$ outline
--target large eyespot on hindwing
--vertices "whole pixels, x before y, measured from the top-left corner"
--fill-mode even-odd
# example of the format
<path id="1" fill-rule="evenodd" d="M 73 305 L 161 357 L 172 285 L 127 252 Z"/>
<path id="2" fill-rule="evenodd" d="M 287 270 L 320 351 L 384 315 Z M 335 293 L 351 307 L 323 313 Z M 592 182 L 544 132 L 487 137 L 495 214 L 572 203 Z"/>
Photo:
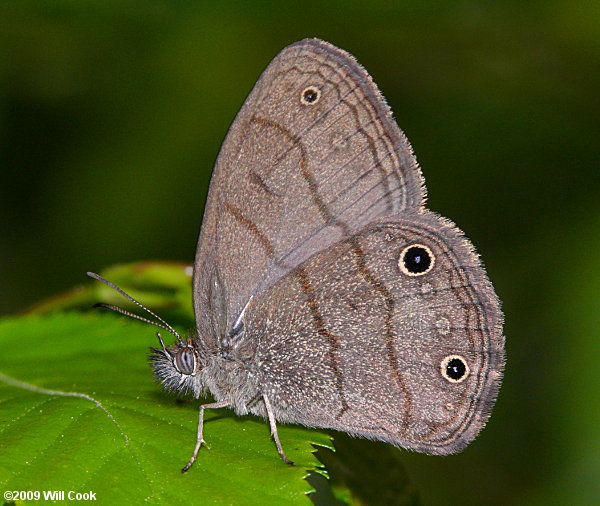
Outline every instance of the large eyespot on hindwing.
<path id="1" fill-rule="evenodd" d="M 398 266 L 403 273 L 409 276 L 421 276 L 431 271 L 435 263 L 435 256 L 430 248 L 422 244 L 411 244 L 403 249 L 399 255 Z"/>
<path id="2" fill-rule="evenodd" d="M 449 355 L 443 359 L 440 365 L 440 370 L 443 377 L 448 381 L 452 383 L 460 383 L 468 377 L 470 370 L 466 361 L 461 355 Z"/>
<path id="3" fill-rule="evenodd" d="M 181 374 L 190 376 L 195 374 L 196 364 L 196 359 L 194 351 L 191 347 L 183 347 L 178 350 L 175 356 L 174 363 L 175 367 Z"/>
<path id="4" fill-rule="evenodd" d="M 301 93 L 300 100 L 303 105 L 313 106 L 313 105 L 317 104 L 320 99 L 321 95 L 321 90 L 316 86 L 312 85 L 305 88 Z"/>

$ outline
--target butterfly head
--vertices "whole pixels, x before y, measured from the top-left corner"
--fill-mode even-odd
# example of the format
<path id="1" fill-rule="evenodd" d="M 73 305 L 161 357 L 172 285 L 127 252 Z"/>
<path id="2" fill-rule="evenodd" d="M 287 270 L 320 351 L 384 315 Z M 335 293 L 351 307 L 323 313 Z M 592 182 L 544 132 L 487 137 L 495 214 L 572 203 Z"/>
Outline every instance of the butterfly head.
<path id="1" fill-rule="evenodd" d="M 192 394 L 196 397 L 198 397 L 203 387 L 200 377 L 200 373 L 202 369 L 202 362 L 197 348 L 194 344 L 194 340 L 191 336 L 187 341 L 178 340 L 174 345 L 167 347 L 164 343 L 160 333 L 156 333 L 162 348 L 151 348 L 153 353 L 150 357 L 150 361 L 156 378 L 163 386 L 168 391 L 181 394 Z"/>
<path id="2" fill-rule="evenodd" d="M 143 317 L 111 304 L 98 303 L 93 306 L 112 310 L 130 317 L 161 328 L 171 333 L 176 339 L 175 344 L 169 347 L 165 345 L 161 335 L 157 333 L 161 348 L 151 348 L 152 352 L 150 359 L 156 378 L 166 390 L 181 394 L 192 394 L 198 398 L 203 388 L 200 377 L 200 373 L 202 369 L 202 364 L 195 338 L 191 336 L 184 340 L 175 329 L 160 317 L 120 288 L 97 274 L 88 271 L 89 276 L 107 285 L 138 306 L 152 316 L 154 320 Z"/>

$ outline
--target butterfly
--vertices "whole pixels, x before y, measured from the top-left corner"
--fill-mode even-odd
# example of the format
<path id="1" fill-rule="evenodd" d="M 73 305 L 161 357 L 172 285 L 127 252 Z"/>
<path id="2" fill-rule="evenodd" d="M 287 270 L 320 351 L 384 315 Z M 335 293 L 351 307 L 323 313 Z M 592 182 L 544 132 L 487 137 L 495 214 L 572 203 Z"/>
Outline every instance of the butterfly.
<path id="1" fill-rule="evenodd" d="M 428 454 L 443 455 L 458 452 L 474 439 L 488 420 L 500 385 L 505 359 L 500 302 L 470 241 L 448 220 L 425 208 L 425 184 L 411 147 L 371 77 L 349 53 L 319 39 L 306 39 L 284 48 L 266 68 L 240 110 L 222 146 L 211 181 L 194 264 L 193 293 L 196 331 L 184 339 L 162 319 L 144 307 L 157 321 L 145 320 L 173 333 L 177 342 L 166 346 L 161 336 L 151 358 L 156 377 L 167 390 L 199 397 L 209 391 L 215 402 L 200 405 L 197 443 L 184 472 L 190 468 L 204 443 L 203 416 L 205 409 L 229 407 L 241 416 L 250 413 L 267 418 L 281 459 L 289 463 L 276 430 L 279 422 L 334 429 Z M 135 301 L 116 286 L 97 275 L 87 273 Z M 117 307 L 99 304 L 131 315 Z"/>

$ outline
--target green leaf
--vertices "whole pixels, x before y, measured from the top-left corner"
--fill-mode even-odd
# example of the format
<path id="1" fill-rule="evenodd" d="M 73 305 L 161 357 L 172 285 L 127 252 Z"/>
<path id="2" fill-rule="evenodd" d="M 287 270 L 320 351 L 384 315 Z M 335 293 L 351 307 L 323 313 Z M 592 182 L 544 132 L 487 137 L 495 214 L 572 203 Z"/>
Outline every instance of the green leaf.
<path id="1" fill-rule="evenodd" d="M 107 314 L 70 312 L 5 319 L 0 321 L 0 347 L 3 359 L 0 369 L 0 483 L 4 490 L 71 490 L 79 492 L 94 491 L 101 502 L 114 504 L 167 503 L 270 504 L 309 504 L 310 484 L 304 479 L 310 470 L 319 469 L 313 445 L 330 446 L 330 436 L 296 426 L 280 426 L 279 434 L 287 455 L 297 464 L 292 467 L 281 462 L 270 436 L 267 422 L 255 417 L 237 417 L 227 409 L 206 412 L 205 438 L 212 449 L 202 448 L 197 461 L 186 475 L 179 471 L 187 461 L 195 444 L 198 401 L 180 402 L 164 393 L 154 382 L 147 363 L 147 347 L 156 344 L 153 331 L 146 325 Z"/>

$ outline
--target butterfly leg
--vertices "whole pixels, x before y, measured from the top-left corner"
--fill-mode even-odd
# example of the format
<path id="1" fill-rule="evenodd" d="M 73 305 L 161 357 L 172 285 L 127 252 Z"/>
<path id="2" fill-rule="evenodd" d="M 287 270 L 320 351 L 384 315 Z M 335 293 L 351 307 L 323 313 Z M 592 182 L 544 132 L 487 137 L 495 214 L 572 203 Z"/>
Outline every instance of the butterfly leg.
<path id="1" fill-rule="evenodd" d="M 263 397 L 265 404 L 269 420 L 271 430 L 271 434 L 275 442 L 278 451 L 282 459 L 285 463 L 291 465 L 295 464 L 287 458 L 284 452 L 278 435 L 275 417 L 269 400 L 267 396 L 263 394 Z"/>
<path id="2" fill-rule="evenodd" d="M 192 456 L 186 466 L 182 469 L 182 473 L 187 472 L 196 460 L 198 453 L 202 445 L 207 445 L 203 438 L 203 427 L 204 409 L 216 409 L 225 407 L 229 406 L 227 401 L 221 401 L 217 402 L 206 404 L 204 404 L 199 407 L 199 419 L 197 433 L 197 441 Z"/>

